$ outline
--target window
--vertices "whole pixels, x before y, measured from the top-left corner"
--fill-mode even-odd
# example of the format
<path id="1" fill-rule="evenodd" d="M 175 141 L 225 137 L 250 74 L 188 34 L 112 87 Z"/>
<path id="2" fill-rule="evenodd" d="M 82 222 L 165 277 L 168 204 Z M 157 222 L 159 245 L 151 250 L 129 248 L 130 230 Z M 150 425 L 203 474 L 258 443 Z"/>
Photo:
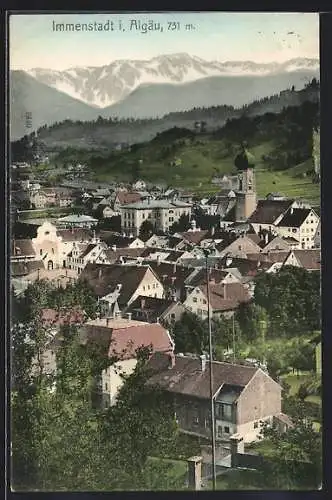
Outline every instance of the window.
<path id="1" fill-rule="evenodd" d="M 52 253 L 53 255 L 54 253 L 54 248 L 51 249 Z"/>
<path id="2" fill-rule="evenodd" d="M 199 417 L 198 410 L 197 408 L 193 408 L 193 415 L 192 419 L 193 418 L 192 422 L 194 426 L 198 426 L 199 424 Z"/>
<path id="3" fill-rule="evenodd" d="M 238 250 L 242 251 L 240 250 L 242 250 L 242 246 L 240 244 L 238 247 Z"/>
<path id="4" fill-rule="evenodd" d="M 197 303 L 197 297 L 193 297 L 193 302 L 196 303 Z"/>
<path id="5" fill-rule="evenodd" d="M 155 284 L 151 285 L 153 286 L 153 289 L 155 289 Z"/>
<path id="6" fill-rule="evenodd" d="M 295 233 L 296 233 L 297 229 L 296 231 L 296 228 L 292 228 L 292 232 Z"/>
<path id="7" fill-rule="evenodd" d="M 146 286 L 148 287 L 148 290 L 150 290 L 150 285 Z"/>
<path id="8" fill-rule="evenodd" d="M 145 291 L 145 286 L 143 286 L 143 291 Z"/>
<path id="9" fill-rule="evenodd" d="M 174 221 L 174 217 L 169 217 L 169 222 L 173 222 Z"/>
<path id="10" fill-rule="evenodd" d="M 222 420 L 231 421 L 232 419 L 232 406 L 229 404 L 220 403 L 216 405 L 216 417 Z"/>
<path id="11" fill-rule="evenodd" d="M 106 381 L 105 386 L 105 390 L 108 391 L 108 384 Z"/>
<path id="12" fill-rule="evenodd" d="M 48 235 L 51 233 L 49 231 L 44 231 L 46 232 L 43 234 Z"/>
<path id="13" fill-rule="evenodd" d="M 205 299 L 203 299 L 203 304 L 207 304 L 207 300 Z"/>
<path id="14" fill-rule="evenodd" d="M 174 212 L 174 210 L 169 210 L 169 214 L 173 214 Z"/>
<path id="15" fill-rule="evenodd" d="M 258 427 L 258 423 L 256 420 L 254 423 L 254 429 L 257 429 Z"/>
<path id="16" fill-rule="evenodd" d="M 227 434 L 231 433 L 230 432 L 230 428 L 227 426 L 224 427 L 224 432 Z"/>
<path id="17" fill-rule="evenodd" d="M 218 437 L 221 438 L 223 434 L 222 430 L 222 426 L 218 426 Z"/>
<path id="18" fill-rule="evenodd" d="M 44 250 L 40 249 L 40 255 L 42 255 L 43 251 Z"/>

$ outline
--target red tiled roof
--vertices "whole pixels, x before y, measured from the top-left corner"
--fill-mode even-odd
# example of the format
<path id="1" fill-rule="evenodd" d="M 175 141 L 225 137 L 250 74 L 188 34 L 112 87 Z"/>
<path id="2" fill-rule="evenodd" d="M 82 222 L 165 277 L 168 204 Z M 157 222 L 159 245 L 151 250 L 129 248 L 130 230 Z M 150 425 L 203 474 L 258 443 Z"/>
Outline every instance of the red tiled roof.
<path id="1" fill-rule="evenodd" d="M 124 205 L 127 204 L 134 203 L 140 201 L 142 197 L 141 196 L 139 193 L 135 192 L 125 192 L 121 191 L 117 193 L 117 199 L 119 202 L 119 203 Z"/>
<path id="2" fill-rule="evenodd" d="M 111 357 L 115 356 L 121 359 L 132 359 L 136 357 L 136 352 L 139 348 L 151 346 L 153 352 L 163 352 L 167 353 L 173 351 L 173 346 L 169 335 L 166 329 L 162 327 L 159 323 L 142 323 L 142 325 L 137 325 L 113 329 L 105 326 L 91 325 L 85 325 L 84 329 L 87 336 L 87 340 L 88 344 L 99 344 L 104 347 L 108 356 Z"/>
<path id="3" fill-rule="evenodd" d="M 59 326 L 63 326 L 65 324 L 81 324 L 85 319 L 85 313 L 78 309 L 67 309 L 59 311 L 55 309 L 47 308 L 42 310 L 42 314 L 41 318 L 43 322 L 47 325 L 53 325 L 55 324 Z"/>
<path id="4" fill-rule="evenodd" d="M 179 233 L 185 241 L 189 242 L 190 243 L 197 244 L 207 236 L 209 232 L 208 230 L 199 230 L 195 231 L 188 231 Z"/>

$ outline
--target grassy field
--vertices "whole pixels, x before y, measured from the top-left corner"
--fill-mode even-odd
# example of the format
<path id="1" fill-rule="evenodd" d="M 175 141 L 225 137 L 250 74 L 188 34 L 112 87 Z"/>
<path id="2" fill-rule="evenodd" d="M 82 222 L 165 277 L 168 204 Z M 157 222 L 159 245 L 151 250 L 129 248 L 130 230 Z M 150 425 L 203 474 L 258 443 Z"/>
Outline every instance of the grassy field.
<path id="1" fill-rule="evenodd" d="M 95 168 L 90 173 L 92 179 L 99 182 L 107 182 L 111 180 L 131 181 L 131 167 L 142 159 L 139 177 L 151 182 L 165 182 L 176 187 L 182 187 L 204 195 L 212 194 L 218 191 L 218 187 L 211 183 L 212 177 L 237 173 L 234 164 L 234 154 L 229 154 L 223 141 L 212 140 L 208 137 L 195 141 L 183 141 L 175 145 L 169 154 L 160 154 L 168 146 L 158 144 L 153 141 L 142 146 L 138 151 L 118 153 L 108 160 L 103 161 Z M 256 181 L 258 196 L 263 198 L 270 192 L 279 192 L 288 197 L 303 198 L 314 204 L 319 204 L 320 196 L 320 190 L 319 185 L 313 183 L 310 176 L 306 176 L 306 172 L 312 167 L 311 160 L 305 162 L 283 171 L 268 170 L 262 159 L 262 155 L 267 154 L 273 147 L 273 143 L 265 142 L 249 149 L 256 159 Z M 171 162 L 177 159 L 180 164 L 171 167 Z"/>
<path id="2" fill-rule="evenodd" d="M 179 482 L 179 484 L 183 484 L 183 489 L 187 480 L 188 467 L 186 461 L 167 459 L 156 457 L 148 457 L 148 461 L 155 463 L 157 462 L 168 465 L 167 477 L 171 478 L 170 479 L 170 484 L 174 481 Z"/>

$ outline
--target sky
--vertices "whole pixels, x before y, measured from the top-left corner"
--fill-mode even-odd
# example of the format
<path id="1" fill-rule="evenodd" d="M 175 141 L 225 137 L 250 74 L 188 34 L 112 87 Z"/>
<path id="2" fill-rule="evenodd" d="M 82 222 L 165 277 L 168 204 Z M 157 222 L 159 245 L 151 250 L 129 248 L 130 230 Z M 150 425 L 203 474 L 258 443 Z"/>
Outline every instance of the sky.
<path id="1" fill-rule="evenodd" d="M 211 61 L 238 61 L 249 60 L 257 62 L 281 62 L 298 57 L 319 58 L 319 16 L 315 13 L 224 13 L 220 12 L 202 13 L 148 13 L 144 14 L 116 13 L 95 14 L 91 13 L 85 14 L 11 14 L 9 28 L 9 60 L 11 69 L 49 68 L 55 70 L 61 70 L 74 67 L 107 65 L 117 59 L 150 59 L 162 54 L 185 53 Z M 81 24 L 94 23 L 105 23 L 113 20 L 114 31 L 54 31 L 54 24 L 69 23 Z M 161 23 L 164 32 L 152 31 L 145 33 L 130 27 L 132 20 L 146 22 Z M 179 23 L 180 29 L 168 30 L 169 22 Z M 194 29 L 184 29 L 189 23 Z M 122 30 L 117 28 L 122 20 Z"/>

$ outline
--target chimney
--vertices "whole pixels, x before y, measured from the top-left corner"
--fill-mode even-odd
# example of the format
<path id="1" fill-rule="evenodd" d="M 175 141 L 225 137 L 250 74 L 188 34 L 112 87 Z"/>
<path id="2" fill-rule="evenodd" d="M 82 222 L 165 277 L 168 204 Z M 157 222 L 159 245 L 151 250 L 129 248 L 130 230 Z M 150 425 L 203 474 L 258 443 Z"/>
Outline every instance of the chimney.
<path id="1" fill-rule="evenodd" d="M 128 321 L 131 321 L 131 318 L 132 314 L 131 313 L 127 313 L 127 317 Z"/>
<path id="2" fill-rule="evenodd" d="M 159 266 L 161 261 L 161 257 L 160 254 L 157 254 L 157 265 Z"/>
<path id="3" fill-rule="evenodd" d="M 169 354 L 169 364 L 168 368 L 170 369 L 174 368 L 175 364 L 175 356 L 173 352 Z"/>
<path id="4" fill-rule="evenodd" d="M 117 248 L 116 245 L 112 245 L 111 249 L 113 249 L 111 250 L 115 252 Z"/>
<path id="5" fill-rule="evenodd" d="M 177 265 L 175 262 L 173 265 L 173 273 L 176 273 L 177 269 Z"/>
<path id="6" fill-rule="evenodd" d="M 202 373 L 204 373 L 206 368 L 206 358 L 205 354 L 204 354 L 200 356 L 200 364 Z"/>
<path id="7" fill-rule="evenodd" d="M 223 283 L 223 295 L 224 299 L 227 299 L 227 288 L 226 290 L 227 286 L 226 283 Z"/>
<path id="8" fill-rule="evenodd" d="M 109 327 L 110 323 L 110 319 L 112 318 L 107 317 L 106 320 L 106 326 Z"/>
<path id="9" fill-rule="evenodd" d="M 215 233 L 215 226 L 212 226 L 211 229 L 211 236 L 213 237 Z"/>
<path id="10" fill-rule="evenodd" d="M 98 278 L 101 279 L 102 275 L 102 270 L 103 269 L 99 268 L 98 273 Z"/>
<path id="11" fill-rule="evenodd" d="M 244 444 L 243 437 L 238 434 L 234 434 L 234 435 L 230 437 L 231 453 L 231 467 L 236 468 L 238 464 L 236 463 L 238 462 L 237 457 L 238 454 L 243 454 L 244 452 Z"/>
<path id="12" fill-rule="evenodd" d="M 142 296 L 140 301 L 141 303 L 141 309 L 143 310 L 145 307 L 145 298 L 143 297 Z"/>
<path id="13" fill-rule="evenodd" d="M 202 457 L 200 456 L 196 456 L 189 458 L 187 462 L 188 464 L 188 485 L 190 490 L 196 490 L 196 491 L 201 489 L 202 477 Z"/>

